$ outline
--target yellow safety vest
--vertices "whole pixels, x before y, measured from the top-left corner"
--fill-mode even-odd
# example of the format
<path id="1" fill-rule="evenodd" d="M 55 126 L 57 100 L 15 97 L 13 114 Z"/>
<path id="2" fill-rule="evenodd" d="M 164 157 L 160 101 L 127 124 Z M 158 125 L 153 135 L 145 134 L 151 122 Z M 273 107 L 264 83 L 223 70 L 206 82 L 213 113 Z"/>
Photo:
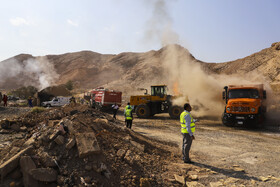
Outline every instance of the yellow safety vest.
<path id="1" fill-rule="evenodd" d="M 125 114 L 126 120 L 132 120 L 132 109 L 130 108 L 128 109 L 126 109 Z"/>
<path id="2" fill-rule="evenodd" d="M 191 131 L 194 132 L 195 132 L 195 123 L 193 122 L 193 118 L 189 112 L 183 111 L 180 116 L 181 128 L 181 133 L 188 133 L 187 127 L 186 126 L 186 122 L 184 117 L 188 114 L 190 115 L 191 119 L 191 125 L 190 123 Z"/>
<path id="3" fill-rule="evenodd" d="M 125 108 L 125 110 L 127 110 L 129 106 L 131 109 L 131 106 L 130 105 L 127 105 Z"/>

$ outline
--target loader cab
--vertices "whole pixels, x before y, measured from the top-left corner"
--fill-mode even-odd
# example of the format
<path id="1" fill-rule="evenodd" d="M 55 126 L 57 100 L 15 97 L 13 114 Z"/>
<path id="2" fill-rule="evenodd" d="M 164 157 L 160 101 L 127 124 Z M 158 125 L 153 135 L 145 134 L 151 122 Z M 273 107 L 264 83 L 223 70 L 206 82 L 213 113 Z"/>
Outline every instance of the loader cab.
<path id="1" fill-rule="evenodd" d="M 158 97 L 162 98 L 167 95 L 167 89 L 166 85 L 157 85 L 155 86 L 151 86 L 151 96 L 160 96 Z"/>

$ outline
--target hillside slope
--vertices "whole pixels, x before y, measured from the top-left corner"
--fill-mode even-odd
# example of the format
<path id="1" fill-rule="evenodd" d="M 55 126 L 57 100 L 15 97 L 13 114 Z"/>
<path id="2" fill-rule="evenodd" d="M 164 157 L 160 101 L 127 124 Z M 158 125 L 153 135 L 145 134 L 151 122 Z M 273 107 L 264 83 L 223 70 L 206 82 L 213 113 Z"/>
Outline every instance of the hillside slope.
<path id="1" fill-rule="evenodd" d="M 89 51 L 84 51 L 59 55 L 49 55 L 42 57 L 33 57 L 32 55 L 22 54 L 1 62 L 1 67 L 8 67 L 0 69 L 0 89 L 7 89 L 17 88 L 24 85 L 32 85 L 41 88 L 54 84 L 63 84 L 70 80 L 74 81 L 77 87 L 84 88 L 93 88 L 99 86 L 103 86 L 126 90 L 132 88 L 132 90 L 138 87 L 145 87 L 151 84 L 168 84 L 172 86 L 178 79 L 182 79 L 183 70 L 185 69 L 187 73 L 195 71 L 200 68 L 208 75 L 210 74 L 214 75 L 218 74 L 237 75 L 242 77 L 249 73 L 253 73 L 264 77 L 269 83 L 276 84 L 280 81 L 280 77 L 279 73 L 280 67 L 280 43 L 274 43 L 271 47 L 251 55 L 245 58 L 223 63 L 205 63 L 195 59 L 186 49 L 178 45 L 172 45 L 164 47 L 157 51 L 151 51 L 143 53 L 123 53 L 116 55 L 109 55 L 101 54 Z M 195 65 L 196 69 L 192 69 Z"/>

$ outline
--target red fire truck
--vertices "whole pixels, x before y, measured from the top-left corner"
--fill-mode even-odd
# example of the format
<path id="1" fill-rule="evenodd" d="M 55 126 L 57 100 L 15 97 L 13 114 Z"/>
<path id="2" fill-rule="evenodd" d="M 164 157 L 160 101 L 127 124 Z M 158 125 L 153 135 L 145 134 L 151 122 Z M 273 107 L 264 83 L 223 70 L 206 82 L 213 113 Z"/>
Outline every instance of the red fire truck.
<path id="1" fill-rule="evenodd" d="M 119 106 L 121 106 L 122 100 L 122 92 L 106 89 L 102 87 L 98 87 L 100 88 L 96 88 L 90 91 L 85 95 L 85 99 L 89 100 L 92 107 L 98 109 L 107 110 L 112 108 L 110 107 L 116 103 Z"/>

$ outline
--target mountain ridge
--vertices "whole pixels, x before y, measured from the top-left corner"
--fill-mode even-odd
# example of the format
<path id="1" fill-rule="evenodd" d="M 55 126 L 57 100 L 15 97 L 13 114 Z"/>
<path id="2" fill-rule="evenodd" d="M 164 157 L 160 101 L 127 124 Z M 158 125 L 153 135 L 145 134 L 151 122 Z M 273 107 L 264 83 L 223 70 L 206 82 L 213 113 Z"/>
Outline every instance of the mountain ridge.
<path id="1" fill-rule="evenodd" d="M 17 64 L 23 71 L 13 76 L 1 76 L 0 88 L 5 89 L 14 89 L 24 85 L 30 84 L 37 87 L 40 81 L 40 73 L 50 77 L 49 85 L 58 84 L 64 84 L 71 79 L 78 87 L 87 89 L 99 86 L 117 87 L 119 89 L 125 89 L 128 87 L 147 86 L 151 84 L 156 84 L 168 82 L 167 75 L 172 74 L 168 69 L 187 63 L 194 67 L 198 64 L 205 73 L 210 75 L 221 74 L 231 75 L 236 74 L 242 75 L 254 72 L 263 76 L 272 84 L 280 83 L 280 77 L 279 73 L 280 69 L 280 42 L 276 42 L 269 47 L 244 58 L 222 63 L 209 63 L 198 60 L 185 48 L 177 44 L 166 46 L 158 50 L 153 50 L 142 53 L 126 52 L 118 54 L 103 54 L 86 50 L 78 52 L 66 53 L 58 55 L 50 55 L 35 57 L 29 54 L 20 54 L 1 62 L 0 65 L 8 63 L 12 68 L 11 63 Z M 32 67 L 32 64 L 38 64 L 38 67 Z M 28 68 L 35 69 L 34 71 L 29 71 Z M 38 63 L 35 60 L 44 61 Z M 45 71 L 45 68 L 49 68 L 49 71 Z M 176 70 L 173 74 L 176 75 Z M 37 77 L 39 80 L 35 80 Z"/>

